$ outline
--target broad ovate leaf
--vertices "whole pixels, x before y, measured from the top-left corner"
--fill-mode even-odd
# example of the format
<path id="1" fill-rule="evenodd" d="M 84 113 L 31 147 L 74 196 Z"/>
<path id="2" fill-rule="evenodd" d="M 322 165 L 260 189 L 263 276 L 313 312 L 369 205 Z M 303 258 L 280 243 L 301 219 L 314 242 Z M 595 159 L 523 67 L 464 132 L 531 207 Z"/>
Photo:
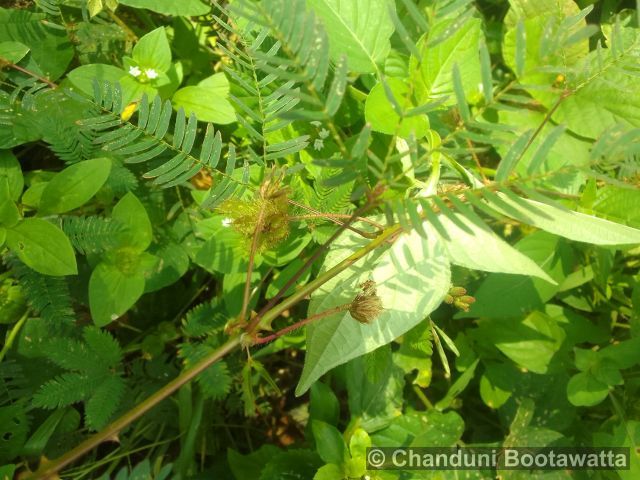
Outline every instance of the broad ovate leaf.
<path id="1" fill-rule="evenodd" d="M 218 73 L 201 81 L 195 86 L 188 86 L 180 89 L 173 95 L 172 102 L 175 109 L 183 108 L 188 117 L 193 112 L 199 120 L 219 124 L 228 124 L 236 121 L 236 116 L 234 108 L 228 100 L 229 84 L 227 79 L 224 73 Z"/>
<path id="2" fill-rule="evenodd" d="M 157 74 L 166 72 L 171 67 L 171 51 L 164 27 L 159 27 L 144 35 L 138 42 L 133 49 L 132 54 L 133 60 L 138 64 L 141 69 L 155 69 Z"/>
<path id="3" fill-rule="evenodd" d="M 26 218 L 13 227 L 7 229 L 6 242 L 9 247 L 25 264 L 39 273 L 55 276 L 73 275 L 77 273 L 77 268 L 75 256 L 72 246 L 68 238 L 60 228 L 47 221 L 36 218 Z"/>
<path id="4" fill-rule="evenodd" d="M 307 352 L 303 372 L 296 390 L 296 395 L 301 395 L 321 376 L 329 370 L 352 359 L 365 354 L 391 342 L 425 319 L 442 301 L 449 288 L 450 276 L 449 262 L 443 245 L 435 235 L 425 240 L 415 232 L 401 234 L 390 247 L 383 251 L 373 251 L 358 261 L 350 268 L 330 280 L 313 294 L 309 312 L 309 316 L 331 308 L 351 302 L 361 290 L 359 285 L 368 280 L 373 280 L 384 309 L 378 318 L 370 324 L 359 323 L 347 312 L 336 314 L 310 324 L 307 330 Z M 322 268 L 326 271 L 364 245 L 367 241 L 352 232 L 345 232 L 334 245 Z"/>
<path id="5" fill-rule="evenodd" d="M 107 158 L 97 158 L 76 163 L 66 168 L 54 176 L 52 180 L 48 182 L 42 193 L 39 205 L 41 214 L 57 214 L 66 212 L 82 206 L 96 194 L 107 180 L 111 169 L 111 160 Z"/>
<path id="6" fill-rule="evenodd" d="M 394 7 L 394 3 L 389 0 L 307 0 L 307 4 L 322 21 L 329 37 L 330 53 L 333 61 L 337 62 L 342 56 L 346 56 L 349 69 L 354 72 L 363 73 L 375 72 L 378 66 L 387 56 L 390 50 L 390 38 L 394 31 L 394 27 L 388 10 Z"/>
<path id="7" fill-rule="evenodd" d="M 133 193 L 129 192 L 117 203 L 112 212 L 112 218 L 122 223 L 127 227 L 127 231 L 122 236 L 122 246 L 131 248 L 137 251 L 143 251 L 150 245 L 152 238 L 152 228 L 150 220 L 144 207 L 138 198 Z"/>
<path id="8" fill-rule="evenodd" d="M 125 274 L 115 265 L 103 261 L 93 271 L 89 283 L 89 302 L 91 313 L 94 323 L 98 326 L 104 326 L 115 320 L 131 308 L 143 293 L 145 284 L 144 276 L 140 271 L 132 274 Z"/>

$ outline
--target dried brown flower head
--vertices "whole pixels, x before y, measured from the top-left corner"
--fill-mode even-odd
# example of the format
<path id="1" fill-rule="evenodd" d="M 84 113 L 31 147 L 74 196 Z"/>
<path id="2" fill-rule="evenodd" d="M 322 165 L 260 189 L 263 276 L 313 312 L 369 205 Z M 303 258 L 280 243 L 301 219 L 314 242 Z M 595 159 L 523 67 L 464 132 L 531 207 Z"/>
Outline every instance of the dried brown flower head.
<path id="1" fill-rule="evenodd" d="M 352 317 L 359 322 L 365 324 L 369 324 L 376 320 L 383 310 L 382 300 L 377 295 L 375 282 L 368 280 L 361 285 L 362 292 L 357 295 L 349 307 L 349 311 Z"/>

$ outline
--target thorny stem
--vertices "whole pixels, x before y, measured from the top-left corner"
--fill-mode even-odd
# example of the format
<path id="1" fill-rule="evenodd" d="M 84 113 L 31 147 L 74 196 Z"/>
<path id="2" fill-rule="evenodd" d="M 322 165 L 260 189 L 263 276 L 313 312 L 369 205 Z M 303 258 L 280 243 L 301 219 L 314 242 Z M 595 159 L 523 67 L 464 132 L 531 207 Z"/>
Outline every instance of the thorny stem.
<path id="1" fill-rule="evenodd" d="M 255 345 L 261 345 L 272 341 L 286 334 L 312 322 L 345 310 L 350 309 L 351 303 L 347 303 L 322 312 L 320 312 L 305 319 L 288 326 L 268 336 L 257 338 L 254 342 Z"/>

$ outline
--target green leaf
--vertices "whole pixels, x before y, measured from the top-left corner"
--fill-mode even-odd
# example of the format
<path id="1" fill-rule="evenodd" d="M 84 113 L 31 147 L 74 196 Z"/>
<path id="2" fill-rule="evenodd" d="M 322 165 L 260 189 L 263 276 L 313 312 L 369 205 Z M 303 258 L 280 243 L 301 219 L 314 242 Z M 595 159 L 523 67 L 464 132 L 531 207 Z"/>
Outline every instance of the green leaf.
<path id="1" fill-rule="evenodd" d="M 0 42 L 0 59 L 16 64 L 23 58 L 26 56 L 29 51 L 29 47 L 21 43 L 17 42 L 10 41 L 8 42 Z"/>
<path id="2" fill-rule="evenodd" d="M 499 368 L 495 368 L 495 363 L 485 364 L 485 372 L 480 379 L 479 390 L 481 398 L 486 405 L 493 409 L 499 408 L 512 396 L 512 389 L 507 381 L 501 374 L 503 370 Z"/>
<path id="3" fill-rule="evenodd" d="M 280 480 L 313 478 L 313 476 L 322 463 L 316 452 L 299 449 L 290 449 L 285 452 L 281 452 L 273 456 L 262 471 L 259 477 L 256 478 L 259 480 Z"/>
<path id="4" fill-rule="evenodd" d="M 443 41 L 432 46 L 430 40 L 443 34 L 456 20 L 450 19 L 443 20 L 436 24 L 429 33 L 424 35 L 418 43 L 422 59 L 421 63 L 412 55 L 410 74 L 415 83 L 417 98 L 423 103 L 448 96 L 447 105 L 452 105 L 457 102 L 454 95 L 452 74 L 454 65 L 458 66 L 460 77 L 460 83 L 467 96 L 479 91 L 482 80 L 479 52 L 480 40 L 482 36 L 481 21 L 477 18 L 469 18 L 464 24 Z"/>
<path id="5" fill-rule="evenodd" d="M 328 464 L 321 467 L 316 473 L 313 478 L 313 480 L 333 480 L 340 479 L 344 478 L 344 472 L 342 468 L 338 465 L 334 464 Z"/>
<path id="6" fill-rule="evenodd" d="M 93 85 L 96 80 L 101 83 L 107 82 L 113 84 L 120 82 L 122 78 L 128 75 L 126 71 L 120 68 L 111 65 L 103 64 L 88 64 L 79 66 L 68 73 L 67 77 L 73 85 L 87 95 L 93 96 L 94 89 Z"/>
<path id="7" fill-rule="evenodd" d="M 454 446 L 461 437 L 464 430 L 464 423 L 462 419 L 455 411 L 443 413 L 433 409 L 426 412 L 412 411 L 394 419 L 388 427 L 372 435 L 372 443 L 377 446 L 422 446 L 427 445 L 431 446 L 446 447 Z"/>
<path id="8" fill-rule="evenodd" d="M 218 124 L 228 124 L 236 121 L 236 114 L 234 108 L 228 100 L 229 84 L 227 79 L 224 73 L 217 73 L 199 82 L 197 86 L 187 86 L 176 91 L 172 99 L 172 103 L 175 109 L 183 108 L 187 117 L 193 112 L 200 121 L 210 122 Z"/>
<path id="9" fill-rule="evenodd" d="M 92 198 L 100 189 L 106 181 L 111 170 L 111 160 L 107 158 L 98 158 L 90 160 L 79 162 L 66 168 L 52 178 L 43 191 L 39 205 L 41 215 L 66 212 L 82 206 Z"/>
<path id="10" fill-rule="evenodd" d="M 9 187 L 10 197 L 13 201 L 18 201 L 22 193 L 24 186 L 24 180 L 20 163 L 10 150 L 0 150 L 0 179 L 6 178 Z"/>
<path id="11" fill-rule="evenodd" d="M 7 235 L 6 242 L 10 249 L 27 265 L 39 273 L 56 276 L 73 275 L 77 274 L 77 268 L 75 256 L 72 246 L 69 240 L 60 228 L 44 220 L 35 218 L 26 218 L 15 226 L 7 229 Z"/>
<path id="12" fill-rule="evenodd" d="M 640 243 L 640 230 L 585 214 L 563 209 L 536 201 L 525 199 L 516 200 L 512 197 L 499 195 L 508 209 L 492 204 L 493 208 L 510 217 L 522 222 L 571 240 L 599 245 L 631 245 Z"/>
<path id="13" fill-rule="evenodd" d="M 346 372 L 349 410 L 353 418 L 359 418 L 359 427 L 372 431 L 385 427 L 391 420 L 400 414 L 402 407 L 402 392 L 404 384 L 403 371 L 392 362 L 391 350 L 389 346 L 384 346 L 363 356 L 352 359 L 346 366 Z"/>
<path id="14" fill-rule="evenodd" d="M 389 9 L 394 8 L 394 3 L 388 0 L 352 0 L 348 1 L 334 0 L 307 0 L 307 4 L 322 21 L 329 37 L 331 59 L 337 63 L 344 54 L 347 58 L 349 69 L 354 72 L 362 73 L 375 72 L 378 66 L 387 56 L 390 50 L 390 38 L 394 31 L 393 23 L 389 14 Z"/>
<path id="15" fill-rule="evenodd" d="M 142 70 L 151 68 L 156 70 L 159 73 L 164 73 L 168 71 L 171 66 L 171 51 L 164 27 L 159 27 L 140 38 L 138 42 L 134 47 L 132 52 L 132 56 L 135 62 L 139 65 Z"/>
<path id="16" fill-rule="evenodd" d="M 324 462 L 342 465 L 348 457 L 347 446 L 339 430 L 334 426 L 319 420 L 312 420 L 312 429 L 316 445 L 317 452 Z"/>
<path id="17" fill-rule="evenodd" d="M 340 408 L 338 400 L 331 388 L 322 382 L 317 382 L 312 385 L 311 390 L 309 409 L 310 418 L 314 420 L 319 420 L 333 425 L 337 425 L 339 418 Z"/>
<path id="18" fill-rule="evenodd" d="M 21 216 L 16 203 L 11 198 L 10 186 L 6 177 L 0 176 L 0 225 L 7 227 L 12 227 L 20 220 Z"/>
<path id="19" fill-rule="evenodd" d="M 609 388 L 607 384 L 602 382 L 596 378 L 589 372 L 580 372 L 572 377 L 567 384 L 567 396 L 570 402 L 576 406 L 593 406 L 602 402 L 607 396 L 609 392 Z"/>
<path id="20" fill-rule="evenodd" d="M 373 88 L 367 97 L 365 105 L 365 120 L 370 123 L 372 130 L 392 135 L 397 133 L 400 137 L 408 138 L 412 133 L 416 138 L 421 138 L 428 132 L 430 125 L 427 115 L 420 115 L 408 117 L 401 119 L 385 91 L 385 86 L 380 83 Z M 405 112 L 416 106 L 411 97 L 411 93 L 408 84 L 400 79 L 392 78 L 386 78 L 386 82 L 390 93 L 401 110 Z"/>
<path id="21" fill-rule="evenodd" d="M 609 128 L 619 124 L 630 127 L 640 127 L 640 84 L 637 77 L 612 66 L 602 67 L 603 62 L 612 64 L 622 61 L 606 49 L 604 55 L 602 50 L 594 51 L 585 59 L 583 68 L 590 74 L 583 80 L 583 87 L 563 100 L 554 113 L 553 120 L 557 123 L 566 124 L 571 130 L 579 135 L 590 138 L 597 138 Z M 629 59 L 640 56 L 640 34 L 634 32 L 637 37 L 633 53 L 628 55 Z M 599 75 L 593 75 L 596 70 L 603 70 Z"/>
<path id="22" fill-rule="evenodd" d="M 471 269 L 504 273 L 535 276 L 554 284 L 556 283 L 536 262 L 514 248 L 499 237 L 471 212 L 470 214 L 455 213 L 449 215 L 439 215 L 438 219 L 442 227 L 442 233 L 446 232 L 449 238 L 445 238 L 443 234 L 439 236 L 447 251 L 448 256 L 452 263 Z M 428 234 L 438 235 L 438 230 L 429 222 L 425 222 L 423 226 Z"/>
<path id="23" fill-rule="evenodd" d="M 145 279 L 139 272 L 132 275 L 126 275 L 113 265 L 102 262 L 93 270 L 89 282 L 89 302 L 91 313 L 94 323 L 98 326 L 104 326 L 115 320 L 131 308 L 144 292 Z"/>
<path id="24" fill-rule="evenodd" d="M 444 410 L 449 408 L 456 397 L 462 393 L 466 388 L 474 377 L 476 368 L 480 360 L 475 360 L 456 380 L 451 386 L 443 398 L 435 404 L 435 408 L 438 410 Z"/>
<path id="25" fill-rule="evenodd" d="M 307 331 L 307 352 L 303 372 L 296 391 L 296 395 L 301 395 L 323 374 L 332 368 L 386 344 L 403 334 L 420 322 L 440 304 L 449 288 L 450 274 L 449 265 L 443 245 L 433 236 L 426 240 L 414 233 L 400 235 L 391 248 L 381 252 L 375 251 L 356 262 L 352 268 L 344 271 L 327 282 L 313 294 L 309 311 L 310 315 L 351 302 L 360 291 L 360 285 L 370 279 L 374 280 L 384 309 L 378 318 L 370 324 L 362 324 L 353 319 L 348 312 L 333 315 L 308 326 Z M 363 239 L 352 232 L 346 232 L 334 244 L 321 270 L 326 270 L 350 255 L 365 243 Z"/>
<path id="26" fill-rule="evenodd" d="M 552 359 L 561 346 L 566 335 L 563 329 L 557 325 L 556 321 L 544 313 L 538 312 L 533 312 L 523 319 L 481 320 L 478 334 L 481 339 L 496 346 L 504 354 L 519 365 L 535 373 L 542 374 L 546 373 Z"/>
<path id="27" fill-rule="evenodd" d="M 118 0 L 120 4 L 136 8 L 145 8 L 164 15 L 187 16 L 195 16 L 207 14 L 210 10 L 209 6 L 197 0 L 181 0 L 177 2 L 173 0 Z"/>
<path id="28" fill-rule="evenodd" d="M 247 455 L 242 455 L 236 451 L 230 448 L 227 451 L 227 459 L 231 471 L 237 480 L 259 478 L 261 472 L 266 464 L 276 455 L 282 451 L 273 445 L 265 444 Z"/>
<path id="29" fill-rule="evenodd" d="M 125 390 L 125 385 L 123 380 L 117 375 L 113 375 L 106 378 L 94 391 L 90 399 L 86 402 L 85 409 L 85 418 L 87 426 L 94 430 L 99 430 L 105 427 L 119 405 Z"/>
<path id="30" fill-rule="evenodd" d="M 122 246 L 131 248 L 137 251 L 143 251 L 150 245 L 152 238 L 152 228 L 150 220 L 144 207 L 140 201 L 133 193 L 129 192 L 117 203 L 113 209 L 112 216 L 113 219 L 122 223 L 127 229 L 122 235 Z"/>
<path id="31" fill-rule="evenodd" d="M 40 13 L 32 13 L 23 9 L 8 9 L 0 8 L 0 42 L 19 42 L 30 48 L 30 55 L 23 61 L 21 66 L 54 81 L 65 72 L 74 55 L 74 50 L 64 29 L 57 29 L 47 25 L 47 15 Z"/>
<path id="32" fill-rule="evenodd" d="M 515 244 L 515 248 L 536 263 L 554 280 L 556 285 L 543 280 L 526 276 L 498 273 L 490 274 L 472 294 L 477 298 L 468 313 L 461 312 L 457 316 L 461 318 L 476 318 L 480 317 L 495 318 L 504 318 L 519 317 L 535 309 L 541 309 L 546 302 L 557 293 L 560 284 L 571 267 L 572 256 L 571 252 L 559 238 L 544 232 L 533 232 Z"/>

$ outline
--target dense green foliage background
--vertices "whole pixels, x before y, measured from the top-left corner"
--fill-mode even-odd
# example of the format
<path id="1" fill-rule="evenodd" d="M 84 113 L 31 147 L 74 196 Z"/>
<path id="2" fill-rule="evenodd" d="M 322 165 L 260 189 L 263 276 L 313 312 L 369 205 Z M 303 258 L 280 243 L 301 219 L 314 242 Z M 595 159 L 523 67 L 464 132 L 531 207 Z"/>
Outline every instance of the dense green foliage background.
<path id="1" fill-rule="evenodd" d="M 640 478 L 640 406 L 640 40 L 638 4 L 621 0 L 234 0 L 207 4 L 199 0 L 28 0 L 2 3 L 0 10 L 0 326 L 4 340 L 0 355 L 0 478 L 128 479 L 452 479 L 454 472 L 367 471 L 367 446 L 622 446 L 631 448 L 630 470 L 590 472 L 458 471 L 454 478 Z M 138 417 L 136 405 L 154 408 Z M 67 453 L 84 440 L 87 449 Z"/>

